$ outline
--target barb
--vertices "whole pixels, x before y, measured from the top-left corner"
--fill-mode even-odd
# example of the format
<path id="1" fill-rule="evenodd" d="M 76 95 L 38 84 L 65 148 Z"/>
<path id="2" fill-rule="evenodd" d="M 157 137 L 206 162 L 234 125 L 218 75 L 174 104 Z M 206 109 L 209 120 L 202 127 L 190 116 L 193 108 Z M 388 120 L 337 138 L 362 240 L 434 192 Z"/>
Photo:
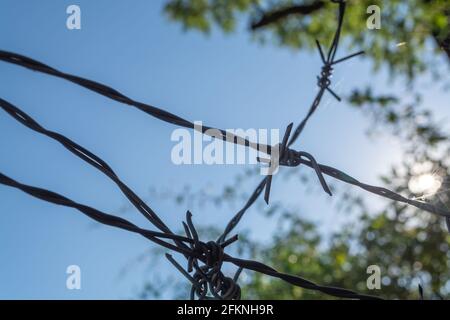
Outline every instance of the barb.
<path id="1" fill-rule="evenodd" d="M 290 146 L 299 138 L 307 123 L 319 106 L 325 91 L 328 91 L 336 100 L 341 101 L 341 98 L 330 87 L 333 70 L 333 66 L 340 63 L 357 56 L 364 54 L 364 50 L 336 60 L 335 57 L 337 52 L 345 13 L 346 5 L 345 1 L 337 1 L 333 0 L 332 2 L 339 4 L 338 25 L 331 45 L 327 55 L 325 55 L 320 42 L 316 39 L 316 44 L 323 64 L 320 76 L 317 76 L 317 83 L 319 90 L 306 116 L 295 130 L 293 135 L 290 140 L 288 146 Z"/>
<path id="2" fill-rule="evenodd" d="M 319 166 L 313 156 L 305 152 L 297 152 L 288 148 L 287 143 L 292 127 L 292 122 L 286 130 L 282 143 L 272 148 L 271 159 L 258 158 L 257 160 L 265 163 L 271 166 L 269 173 L 259 184 L 245 204 L 243 208 L 238 211 L 231 219 L 228 223 L 224 231 L 217 241 L 222 242 L 237 225 L 247 211 L 255 202 L 259 197 L 264 189 L 265 193 L 264 199 L 268 205 L 270 196 L 272 177 L 275 171 L 279 165 L 288 166 L 298 166 L 301 162 L 301 158 L 299 155 L 309 159 L 308 166 L 314 169 L 325 192 L 331 196 L 332 194 L 323 176 Z"/>
<path id="3" fill-rule="evenodd" d="M 188 211 L 186 215 L 186 223 L 183 223 L 187 237 L 194 241 L 191 245 L 192 250 L 205 258 L 205 263 L 201 265 L 198 258 L 192 257 L 188 257 L 188 266 L 186 271 L 175 261 L 171 255 L 166 255 L 167 259 L 192 283 L 191 294 L 191 300 L 196 297 L 200 300 L 209 299 L 208 292 L 213 298 L 223 300 L 239 300 L 241 296 L 241 291 L 240 287 L 237 283 L 237 279 L 242 269 L 240 267 L 233 278 L 227 277 L 222 273 L 221 268 L 224 261 L 224 249 L 232 243 L 238 240 L 237 235 L 222 243 L 211 241 L 204 243 L 200 242 L 197 232 L 192 221 L 192 214 Z M 190 274 L 194 269 L 196 271 L 192 277 Z"/>
<path id="4" fill-rule="evenodd" d="M 301 152 L 297 154 L 287 146 L 289 137 L 292 129 L 293 123 L 290 123 L 287 128 L 281 144 L 277 145 L 276 148 L 272 147 L 271 159 L 264 159 L 258 158 L 258 161 L 267 163 L 270 167 L 269 173 L 266 179 L 264 200 L 268 205 L 269 201 L 270 191 L 273 173 L 277 170 L 279 165 L 288 166 L 297 166 L 300 164 L 300 160 L 297 155 L 300 154 L 310 160 L 319 178 L 319 180 L 325 192 L 332 196 L 331 190 L 329 188 L 316 161 L 313 156 L 305 152 Z M 274 152 L 275 150 L 279 150 L 278 153 Z"/>
<path id="5" fill-rule="evenodd" d="M 424 295 L 423 288 L 421 284 L 418 284 L 418 288 L 419 292 L 420 300 L 424 300 Z"/>
<path id="6" fill-rule="evenodd" d="M 268 174 L 266 178 L 264 199 L 267 205 L 269 201 L 272 179 L 273 175 L 278 169 L 280 158 L 283 158 L 285 156 L 287 149 L 287 144 L 289 136 L 293 126 L 293 123 L 290 123 L 286 129 L 285 134 L 283 138 L 282 143 L 277 145 L 277 148 L 272 148 L 271 158 L 269 159 L 259 158 L 258 156 L 257 161 L 267 163 L 269 167 Z"/>

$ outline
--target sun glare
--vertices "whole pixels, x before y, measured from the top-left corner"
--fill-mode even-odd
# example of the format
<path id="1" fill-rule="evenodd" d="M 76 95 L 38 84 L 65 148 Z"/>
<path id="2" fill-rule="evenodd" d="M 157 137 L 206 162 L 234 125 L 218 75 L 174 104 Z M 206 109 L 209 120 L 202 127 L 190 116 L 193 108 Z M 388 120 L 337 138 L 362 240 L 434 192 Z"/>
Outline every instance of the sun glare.
<path id="1" fill-rule="evenodd" d="M 411 192 L 417 195 L 423 195 L 430 196 L 435 194 L 440 188 L 442 184 L 442 179 L 438 176 L 434 174 L 427 173 L 419 175 L 412 177 L 409 182 L 408 187 Z"/>

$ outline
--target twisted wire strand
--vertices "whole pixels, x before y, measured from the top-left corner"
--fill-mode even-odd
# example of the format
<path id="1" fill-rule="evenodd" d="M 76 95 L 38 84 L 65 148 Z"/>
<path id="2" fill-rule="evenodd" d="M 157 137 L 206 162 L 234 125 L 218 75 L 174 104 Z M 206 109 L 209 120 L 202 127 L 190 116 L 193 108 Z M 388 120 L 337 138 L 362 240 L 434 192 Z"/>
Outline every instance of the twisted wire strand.
<path id="1" fill-rule="evenodd" d="M 17 107 L 0 97 L 0 107 L 16 120 L 25 126 L 58 142 L 73 154 L 100 171 L 112 180 L 120 189 L 127 198 L 146 219 L 160 230 L 169 234 L 173 234 L 173 232 L 169 229 L 155 212 L 143 201 L 124 183 L 120 179 L 109 165 L 99 157 L 90 151 L 68 138 L 56 132 L 50 131 L 46 129 L 36 122 L 33 118 Z M 183 242 L 176 245 L 184 246 Z"/>
<path id="2" fill-rule="evenodd" d="M 201 130 L 194 123 L 172 113 L 149 104 L 136 101 L 128 97 L 116 90 L 108 86 L 98 82 L 60 71 L 34 59 L 16 53 L 0 50 L 0 60 L 9 63 L 24 67 L 28 69 L 67 80 L 80 86 L 116 101 L 132 106 L 160 120 L 183 127 L 195 130 L 215 138 L 252 148 L 258 151 L 271 154 L 271 146 L 264 144 L 256 143 L 227 131 L 208 126 L 202 125 Z"/>
<path id="3" fill-rule="evenodd" d="M 7 176 L 0 172 L 0 184 L 6 185 L 20 190 L 32 196 L 45 201 L 59 205 L 76 209 L 78 210 L 90 218 L 102 224 L 115 227 L 139 234 L 152 241 L 168 249 L 187 255 L 192 255 L 193 253 L 187 247 L 185 249 L 166 242 L 158 238 L 161 238 L 190 243 L 192 240 L 186 237 L 176 235 L 167 233 L 152 231 L 140 228 L 127 220 L 120 217 L 105 213 L 86 205 L 76 202 L 57 193 L 44 189 L 23 184 Z"/>
<path id="4" fill-rule="evenodd" d="M 366 184 L 361 182 L 347 174 L 339 170 L 332 167 L 320 164 L 317 164 L 320 171 L 324 174 L 332 177 L 343 182 L 360 187 L 360 188 L 369 192 L 394 201 L 407 204 L 413 206 L 417 208 L 443 217 L 449 220 L 450 216 L 450 212 L 441 207 L 431 204 L 432 203 L 423 202 L 407 198 L 395 192 L 383 187 L 379 187 Z M 299 152 L 297 158 L 300 163 L 312 168 L 316 166 L 309 160 L 302 158 Z"/>
<path id="5" fill-rule="evenodd" d="M 300 277 L 279 272 L 261 262 L 236 258 L 226 255 L 225 254 L 224 261 L 232 262 L 232 263 L 244 269 L 250 270 L 277 278 L 291 284 L 302 288 L 321 292 L 331 296 L 348 299 L 371 300 L 383 300 L 382 298 L 370 295 L 360 294 L 354 291 L 337 287 L 317 285 L 315 283 Z"/>
<path id="6" fill-rule="evenodd" d="M 326 294 L 341 298 L 352 299 L 382 299 L 377 297 L 360 294 L 346 289 L 317 285 L 312 282 L 297 276 L 281 273 L 270 267 L 262 263 L 255 261 L 236 258 L 222 252 L 219 254 L 220 260 L 213 260 L 218 255 L 213 255 L 207 250 L 202 250 L 199 252 L 198 248 L 210 248 L 218 244 L 213 242 L 215 245 L 204 243 L 199 240 L 194 240 L 190 237 L 186 237 L 143 229 L 124 219 L 110 214 L 105 213 L 83 204 L 76 202 L 57 193 L 44 189 L 23 184 L 14 180 L 0 172 L 0 184 L 12 187 L 20 190 L 36 198 L 59 205 L 76 209 L 99 223 L 122 229 L 139 234 L 151 241 L 164 247 L 194 259 L 200 260 L 208 266 L 213 266 L 219 261 L 231 263 L 240 268 L 233 279 L 220 275 L 222 283 L 218 290 L 214 285 L 212 288 L 216 298 L 224 298 L 218 293 L 225 290 L 226 298 L 235 297 L 240 299 L 240 291 L 237 286 L 236 281 L 239 274 L 243 269 L 253 270 L 282 280 L 293 285 L 303 288 L 322 292 Z M 196 279 L 190 276 L 188 272 L 184 271 L 183 274 L 193 282 L 193 288 L 206 296 L 205 288 L 200 285 Z M 161 239 L 169 239 L 193 245 L 193 249 L 189 248 L 185 249 L 167 242 Z M 228 287 L 223 286 L 224 279 L 227 281 L 234 281 L 228 283 Z M 228 243 L 236 241 L 238 237 L 234 237 Z M 175 264 L 179 270 L 183 270 L 176 262 Z M 166 255 L 168 259 L 174 261 L 170 255 Z M 216 270 L 216 274 L 221 272 Z M 239 291 L 239 295 L 234 292 Z M 211 282 L 215 279 L 211 278 Z M 227 245 L 220 245 L 223 247 Z"/>

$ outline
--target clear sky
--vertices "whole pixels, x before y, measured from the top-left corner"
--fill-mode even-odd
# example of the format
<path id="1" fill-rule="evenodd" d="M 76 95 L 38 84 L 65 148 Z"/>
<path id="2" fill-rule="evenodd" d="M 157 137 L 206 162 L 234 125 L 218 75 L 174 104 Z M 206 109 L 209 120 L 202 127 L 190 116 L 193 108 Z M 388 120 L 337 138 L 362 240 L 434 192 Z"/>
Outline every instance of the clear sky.
<path id="1" fill-rule="evenodd" d="M 222 128 L 285 128 L 290 121 L 298 122 L 304 115 L 316 92 L 316 75 L 321 71 L 318 54 L 292 52 L 282 48 L 257 45 L 243 28 L 237 33 L 227 36 L 215 31 L 209 37 L 193 32 L 183 32 L 179 25 L 168 20 L 162 13 L 163 1 L 134 1 L 78 0 L 82 15 L 82 30 L 66 29 L 66 9 L 73 1 L 36 1 L 0 0 L 0 48 L 29 56 L 64 71 L 102 82 L 135 99 L 153 104 L 186 118 Z M 154 245 L 141 237 L 127 232 L 97 225 L 79 212 L 37 200 L 17 190 L 0 185 L 0 298 L 63 299 L 111 299 L 135 297 L 149 273 L 172 272 L 172 266 L 163 259 L 157 267 L 144 270 L 137 268 L 120 278 L 120 270 Z M 173 146 L 170 136 L 175 127 L 65 81 L 0 62 L 0 96 L 21 108 L 46 128 L 62 133 L 106 160 L 121 178 L 141 196 L 146 197 L 149 189 L 181 191 L 185 184 L 213 193 L 218 192 L 244 170 L 246 166 L 176 166 L 171 162 L 170 153 Z M 24 183 L 49 189 L 109 213 L 118 213 L 127 200 L 110 180 L 56 143 L 26 128 L 2 111 L 0 115 L 0 171 Z M 380 184 L 378 176 L 399 160 L 398 142 L 388 136 L 370 140 L 364 134 L 370 123 L 364 115 L 327 96 L 296 147 L 313 154 L 319 162 L 337 167 L 368 183 Z M 294 193 L 275 180 L 272 195 L 273 201 L 285 201 L 328 230 L 340 218 L 332 201 L 322 194 L 308 194 L 300 184 Z M 336 69 L 334 88 L 343 94 L 369 83 L 379 83 L 380 90 L 392 88 L 383 74 L 374 76 L 369 65 L 362 59 L 355 59 Z M 187 208 L 159 198 L 154 198 L 148 203 L 174 229 L 179 229 Z M 194 219 L 201 225 L 223 225 L 236 211 L 206 207 L 193 209 Z M 240 228 L 251 228 L 256 238 L 267 239 L 271 226 L 254 210 L 250 210 Z M 448 117 L 448 96 L 429 86 L 425 98 L 439 117 Z M 66 267 L 73 264 L 80 265 L 82 273 L 82 290 L 66 290 Z M 129 210 L 123 216 L 151 229 L 135 210 Z M 375 196 L 369 196 L 371 202 L 386 203 Z"/>

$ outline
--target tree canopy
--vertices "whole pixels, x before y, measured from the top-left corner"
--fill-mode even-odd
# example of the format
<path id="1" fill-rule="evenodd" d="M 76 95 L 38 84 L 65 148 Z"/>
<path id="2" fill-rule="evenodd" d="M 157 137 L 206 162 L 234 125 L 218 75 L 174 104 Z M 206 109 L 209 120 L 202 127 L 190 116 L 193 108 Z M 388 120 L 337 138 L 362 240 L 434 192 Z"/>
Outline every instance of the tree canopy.
<path id="1" fill-rule="evenodd" d="M 367 55 L 373 62 L 376 68 L 386 64 L 393 73 L 405 75 L 410 79 L 427 70 L 432 68 L 436 65 L 429 62 L 437 55 L 446 55 L 450 60 L 450 34 L 449 30 L 450 10 L 447 0 L 412 0 L 408 1 L 396 0 L 389 1 L 373 0 L 348 0 L 345 24 L 342 34 L 343 42 L 349 47 L 355 47 L 365 50 Z M 335 5 L 330 1 L 305 1 L 283 0 L 274 1 L 256 0 L 168 0 L 165 6 L 165 11 L 171 19 L 182 24 L 183 28 L 197 30 L 208 34 L 215 26 L 228 33 L 236 31 L 241 21 L 245 21 L 249 32 L 261 41 L 270 41 L 279 45 L 299 49 L 315 50 L 315 40 L 331 39 L 336 27 L 335 18 L 336 14 Z M 367 8 L 377 4 L 381 10 L 381 29 L 368 30 L 366 23 L 369 15 Z"/>

